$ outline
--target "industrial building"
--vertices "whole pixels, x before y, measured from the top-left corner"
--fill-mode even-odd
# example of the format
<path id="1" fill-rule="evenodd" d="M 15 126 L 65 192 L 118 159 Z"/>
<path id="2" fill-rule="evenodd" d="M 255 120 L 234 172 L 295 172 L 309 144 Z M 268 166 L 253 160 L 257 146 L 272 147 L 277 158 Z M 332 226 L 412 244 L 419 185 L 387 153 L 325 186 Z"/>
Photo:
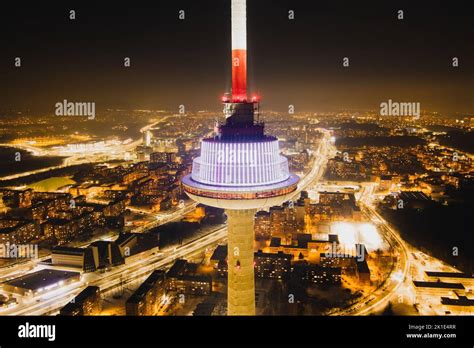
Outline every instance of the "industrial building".
<path id="1" fill-rule="evenodd" d="M 72 247 L 65 247 L 59 246 L 52 249 L 51 259 L 53 265 L 58 266 L 64 266 L 78 269 L 85 272 L 92 272 L 96 271 L 99 265 L 99 256 L 97 248 L 90 247 L 86 248 Z"/>
<path id="2" fill-rule="evenodd" d="M 65 286 L 80 281 L 81 277 L 80 272 L 74 272 L 48 269 L 44 269 L 39 271 L 25 275 L 3 283 L 3 290 L 6 292 L 23 296 L 35 296 L 39 294 L 47 293 L 49 291 L 56 289 L 61 286 Z"/>
<path id="3" fill-rule="evenodd" d="M 455 292 L 460 295 L 464 295 L 465 291 L 465 287 L 460 283 L 450 283 L 438 281 L 433 282 L 421 281 L 412 281 L 418 296 L 419 295 L 427 295 L 446 296 L 453 292 Z"/>

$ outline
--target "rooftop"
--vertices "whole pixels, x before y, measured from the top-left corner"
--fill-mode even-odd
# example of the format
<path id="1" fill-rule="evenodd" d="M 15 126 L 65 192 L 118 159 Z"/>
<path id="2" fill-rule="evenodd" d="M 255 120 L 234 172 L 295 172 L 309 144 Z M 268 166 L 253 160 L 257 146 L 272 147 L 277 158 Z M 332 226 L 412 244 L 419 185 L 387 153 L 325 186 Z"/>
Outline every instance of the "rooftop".
<path id="1" fill-rule="evenodd" d="M 459 296 L 458 298 L 454 299 L 445 297 L 441 297 L 441 303 L 444 305 L 465 306 L 474 306 L 474 299 L 469 299 L 465 296 Z"/>
<path id="2" fill-rule="evenodd" d="M 152 289 L 156 282 L 161 279 L 164 280 L 165 278 L 165 272 L 163 271 L 157 270 L 153 272 L 150 275 L 138 288 L 129 298 L 126 303 L 138 303 L 143 299 L 150 289 Z"/>
<path id="3" fill-rule="evenodd" d="M 127 243 L 128 242 L 132 239 L 137 237 L 137 235 L 133 233 L 121 233 L 114 242 L 115 242 L 115 244 L 120 246 Z"/>
<path id="4" fill-rule="evenodd" d="M 216 249 L 214 251 L 210 259 L 213 260 L 225 260 L 227 257 L 227 245 L 218 245 Z"/>
<path id="5" fill-rule="evenodd" d="M 30 290 L 35 291 L 46 288 L 52 287 L 56 285 L 60 284 L 61 281 L 69 280 L 75 277 L 79 278 L 81 273 L 75 272 L 65 271 L 59 270 L 45 269 L 40 271 L 39 271 L 22 276 L 6 282 L 4 283 L 11 286 Z"/>
<path id="6" fill-rule="evenodd" d="M 455 272 L 443 272 L 429 271 L 425 271 L 426 275 L 430 277 L 449 278 L 459 278 L 472 279 L 474 278 L 474 274 Z"/>
<path id="7" fill-rule="evenodd" d="M 287 259 L 291 260 L 293 257 L 292 255 L 288 254 L 286 254 L 280 251 L 277 253 L 265 253 L 261 250 L 258 250 L 258 252 L 254 253 L 254 256 L 257 257 L 266 257 L 274 259 Z"/>
<path id="8" fill-rule="evenodd" d="M 193 313 L 194 316 L 211 316 L 212 313 L 216 305 L 215 303 L 201 303 L 197 305 Z"/>
<path id="9" fill-rule="evenodd" d="M 414 201 L 412 200 L 419 201 L 430 201 L 430 199 L 427 195 L 422 192 L 418 191 L 402 191 L 399 196 L 400 198 L 401 199 L 405 201 Z"/>
<path id="10" fill-rule="evenodd" d="M 72 247 L 57 246 L 52 249 L 52 253 L 55 254 L 59 254 L 78 255 L 82 255 L 86 252 L 86 248 Z"/>
<path id="11" fill-rule="evenodd" d="M 172 267 L 168 270 L 167 275 L 167 277 L 176 277 L 183 274 L 184 273 L 186 269 L 187 261 L 183 259 L 180 259 L 176 260 Z"/>
<path id="12" fill-rule="evenodd" d="M 447 289 L 464 290 L 465 288 L 462 284 L 458 283 L 447 283 L 439 281 L 437 282 L 417 281 L 413 281 L 414 286 L 418 288 L 430 288 Z"/>
<path id="13" fill-rule="evenodd" d="M 100 288 L 96 286 L 87 286 L 84 290 L 79 293 L 74 299 L 76 303 L 81 303 L 86 299 L 90 297 L 99 293 L 100 293 Z"/>

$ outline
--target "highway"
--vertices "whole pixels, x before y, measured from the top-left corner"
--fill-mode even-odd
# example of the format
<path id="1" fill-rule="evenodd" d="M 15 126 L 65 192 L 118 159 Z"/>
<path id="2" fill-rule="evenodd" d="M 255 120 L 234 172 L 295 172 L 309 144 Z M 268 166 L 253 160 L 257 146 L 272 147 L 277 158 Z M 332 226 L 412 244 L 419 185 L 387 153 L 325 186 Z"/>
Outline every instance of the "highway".
<path id="1" fill-rule="evenodd" d="M 390 302 L 407 306 L 401 310 L 408 315 L 414 315 L 418 311 L 418 315 L 445 315 L 444 311 L 439 302 L 439 297 L 417 296 L 413 284 L 413 280 L 423 280 L 425 271 L 458 272 L 455 268 L 433 257 L 422 252 L 403 240 L 398 231 L 387 222 L 375 209 L 375 202 L 377 197 L 382 197 L 386 194 L 376 193 L 377 183 L 365 182 L 336 181 L 327 185 L 317 185 L 312 189 L 316 191 L 323 189 L 339 190 L 345 187 L 359 186 L 360 190 L 356 190 L 355 195 L 365 219 L 375 224 L 379 232 L 386 242 L 388 242 L 397 257 L 397 261 L 393 265 L 389 277 L 373 291 L 365 295 L 356 302 L 345 308 L 332 310 L 328 315 L 367 315 L 381 313 Z M 417 308 L 413 307 L 416 303 Z"/>
<path id="2" fill-rule="evenodd" d="M 335 146 L 331 144 L 330 138 L 331 138 L 330 132 L 324 129 L 318 129 L 323 133 L 323 137 L 319 143 L 317 147 L 312 154 L 315 158 L 310 171 L 305 177 L 301 178 L 297 189 L 292 197 L 293 200 L 296 200 L 301 191 L 305 190 L 312 185 L 316 183 L 321 179 L 324 174 L 325 169 L 329 158 L 333 157 L 336 151 Z"/>
<path id="3" fill-rule="evenodd" d="M 51 257 L 51 252 L 34 259 L 28 259 L 22 260 L 17 263 L 4 267 L 0 268 L 0 283 L 15 278 L 32 271 L 42 262 Z M 152 214 L 154 216 L 156 216 L 156 220 L 134 229 L 130 232 L 138 233 L 142 233 L 148 230 L 170 222 L 176 221 L 186 214 L 192 211 L 196 207 L 197 203 L 189 201 L 185 203 L 184 207 L 170 211 Z M 119 232 L 113 232 L 95 237 L 85 242 L 72 242 L 67 245 L 77 247 L 84 247 L 96 241 L 103 240 L 110 240 L 115 237 Z M 95 199 L 88 199 L 88 202 L 104 204 L 108 203 L 107 201 Z M 143 211 L 139 209 L 133 209 L 136 211 Z"/>
<path id="4" fill-rule="evenodd" d="M 198 203 L 191 201 L 186 201 L 182 207 L 174 207 L 167 211 L 163 212 L 152 212 L 148 209 L 143 209 L 138 207 L 128 206 L 127 207 L 130 211 L 145 215 L 152 216 L 154 220 L 133 229 L 129 232 L 138 233 L 142 233 L 146 231 L 164 224 L 175 221 L 194 210 L 198 204 Z M 87 202 L 101 204 L 107 204 L 110 202 L 102 199 L 92 198 L 87 198 Z"/>
<path id="5" fill-rule="evenodd" d="M 203 237 L 193 241 L 185 245 L 160 251 L 156 248 L 140 254 L 126 258 L 126 264 L 115 267 L 110 271 L 104 274 L 98 273 L 88 273 L 82 275 L 81 281 L 49 292 L 45 295 L 37 296 L 31 299 L 26 299 L 18 305 L 9 309 L 0 310 L 0 315 L 46 315 L 55 313 L 82 290 L 86 286 L 91 285 L 100 287 L 102 291 L 107 291 L 132 281 L 137 278 L 142 277 L 154 270 L 159 269 L 174 262 L 175 260 L 204 249 L 226 238 L 227 231 L 226 227 L 221 227 L 216 230 Z"/>
<path id="6" fill-rule="evenodd" d="M 403 280 L 408 278 L 410 267 L 410 262 L 408 246 L 399 235 L 397 231 L 392 228 L 371 206 L 363 205 L 362 208 L 364 213 L 371 221 L 376 223 L 379 231 L 381 232 L 383 236 L 391 245 L 393 249 L 399 256 L 389 278 L 378 288 L 374 292 L 370 294 L 370 302 L 358 307 L 356 307 L 352 315 L 366 315 L 383 310 L 384 309 L 403 283 Z"/>
<path id="7" fill-rule="evenodd" d="M 180 257 L 184 257 L 226 238 L 226 227 L 219 229 L 200 239 L 174 249 L 159 251 L 155 249 L 128 258 L 125 265 L 115 267 L 105 274 L 95 273 L 83 274 L 81 282 L 50 292 L 41 297 L 24 301 L 17 306 L 1 312 L 1 314 L 16 315 L 28 314 L 37 315 L 45 315 L 55 313 L 87 285 L 95 285 L 100 287 L 102 292 L 106 292 L 145 276 L 153 270 L 167 266 Z M 359 199 L 362 204 L 364 213 L 370 220 L 378 223 L 379 229 L 401 256 L 395 268 L 395 274 L 399 272 L 406 278 L 410 268 L 407 248 L 404 242 L 392 228 L 378 214 L 371 205 L 373 194 L 374 186 L 363 187 Z M 350 307 L 335 314 L 340 315 L 364 315 L 383 309 L 403 282 L 389 279 L 373 293 Z M 301 179 L 292 199 L 297 199 L 300 192 L 317 183 L 323 175 L 328 159 L 334 155 L 336 150 L 330 141 L 330 132 L 322 130 L 324 135 L 317 148 L 311 153 L 314 158 L 310 172 Z M 197 204 L 188 202 L 186 206 L 170 213 L 162 214 L 157 214 L 157 220 L 136 228 L 132 232 L 142 232 L 168 222 L 176 220 L 194 209 Z M 144 213 L 140 208 L 133 211 Z M 24 269 L 29 270 L 33 267 L 29 266 Z M 370 303 L 364 305 L 364 301 L 370 301 Z"/>
<path id="8" fill-rule="evenodd" d="M 181 218 L 188 213 L 192 212 L 196 208 L 197 204 L 196 202 L 191 202 L 189 201 L 185 203 L 185 206 L 174 211 L 171 212 L 152 214 L 156 216 L 156 221 L 153 221 L 138 227 L 132 230 L 132 232 L 137 233 L 141 233 L 145 231 L 173 221 L 175 221 Z M 136 208 L 135 211 L 139 211 Z"/>
<path id="9" fill-rule="evenodd" d="M 87 285 L 99 286 L 102 292 L 106 292 L 145 276 L 150 272 L 170 264 L 179 258 L 185 257 L 202 250 L 226 238 L 226 227 L 222 227 L 205 236 L 180 247 L 160 251 L 154 249 L 126 259 L 126 264 L 115 267 L 107 273 L 91 273 L 83 274 L 80 282 L 53 290 L 43 295 L 28 299 L 22 299 L 18 305 L 8 309 L 0 310 L 0 315 L 46 315 L 55 313 L 82 290 Z M 294 197 L 297 199 L 297 195 L 309 185 L 313 184 L 322 177 L 329 155 L 336 151 L 330 143 L 329 132 L 324 131 L 324 136 L 318 147 L 313 153 L 314 160 L 310 172 L 301 179 Z M 142 232 L 164 223 L 178 219 L 195 208 L 196 203 L 188 203 L 184 207 L 170 213 L 161 215 L 157 220 L 132 231 L 136 232 Z M 32 265 L 28 265 L 27 271 L 32 270 Z M 35 271 L 46 266 L 39 266 L 34 269 Z"/>
<path id="10" fill-rule="evenodd" d="M 337 186 L 345 187 L 354 185 L 360 187 L 359 191 L 355 193 L 358 202 L 366 221 L 370 221 L 376 225 L 379 232 L 385 241 L 389 244 L 393 251 L 398 256 L 395 264 L 394 264 L 389 277 L 375 290 L 361 298 L 356 302 L 345 308 L 331 311 L 329 315 L 369 315 L 383 310 L 398 291 L 404 282 L 409 276 L 410 264 L 409 247 L 396 230 L 391 227 L 385 219 L 376 212 L 374 204 L 376 183 L 360 183 L 343 181 L 345 182 L 335 182 Z"/>
<path id="11" fill-rule="evenodd" d="M 354 310 L 351 314 L 358 315 L 366 315 L 382 311 L 388 304 L 396 298 L 396 303 L 403 303 L 409 306 L 417 305 L 417 310 L 420 315 L 445 315 L 439 303 L 439 297 L 428 298 L 430 297 L 416 299 L 416 293 L 413 284 L 413 280 L 424 280 L 424 271 L 460 272 L 457 269 L 433 257 L 422 252 L 403 240 L 398 231 L 394 228 L 376 211 L 373 203 L 374 197 L 375 184 L 369 183 L 364 185 L 360 198 L 363 211 L 370 220 L 377 224 L 379 229 L 385 238 L 389 241 L 396 251 L 400 258 L 392 271 L 392 275 L 383 286 L 376 290 L 370 297 L 370 302 L 364 306 L 360 306 Z"/>

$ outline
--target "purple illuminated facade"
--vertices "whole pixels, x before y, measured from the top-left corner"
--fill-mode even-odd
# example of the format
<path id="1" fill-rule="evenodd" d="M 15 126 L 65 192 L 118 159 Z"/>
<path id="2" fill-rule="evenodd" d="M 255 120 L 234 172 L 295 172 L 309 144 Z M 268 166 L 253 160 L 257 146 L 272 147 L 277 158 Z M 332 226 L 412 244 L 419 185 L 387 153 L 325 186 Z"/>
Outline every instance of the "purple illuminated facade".
<path id="1" fill-rule="evenodd" d="M 250 187 L 260 185 L 268 185 L 278 183 L 286 180 L 289 176 L 288 163 L 287 159 L 279 154 L 279 148 L 278 139 L 269 136 L 268 138 L 259 142 L 253 141 L 237 143 L 238 142 L 225 142 L 208 139 L 203 140 L 201 146 L 201 156 L 195 159 L 193 165 L 192 180 L 209 185 Z"/>
<path id="2" fill-rule="evenodd" d="M 254 120 L 254 115 L 258 113 L 258 102 L 254 101 L 250 102 L 224 102 L 225 123 L 218 126 L 218 130 L 215 136 L 201 140 L 201 155 L 193 161 L 192 174 L 187 176 L 183 179 L 184 189 L 192 198 L 205 204 L 224 208 L 228 207 L 223 200 L 241 200 L 240 204 L 232 204 L 232 209 L 264 208 L 274 204 L 280 203 L 282 199 L 297 189 L 298 177 L 289 172 L 287 159 L 280 154 L 278 138 L 264 134 L 264 124 Z"/>

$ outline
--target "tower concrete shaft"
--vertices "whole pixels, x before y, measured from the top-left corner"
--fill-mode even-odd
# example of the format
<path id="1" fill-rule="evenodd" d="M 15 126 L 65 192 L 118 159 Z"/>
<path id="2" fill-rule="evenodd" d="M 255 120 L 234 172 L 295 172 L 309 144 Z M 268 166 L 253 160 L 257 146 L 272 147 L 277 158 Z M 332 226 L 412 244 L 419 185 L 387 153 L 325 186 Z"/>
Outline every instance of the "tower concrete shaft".
<path id="1" fill-rule="evenodd" d="M 228 315 L 255 315 L 255 289 L 254 266 L 254 217 L 256 213 L 256 209 L 233 210 L 229 209 L 226 210 L 228 230 Z"/>

